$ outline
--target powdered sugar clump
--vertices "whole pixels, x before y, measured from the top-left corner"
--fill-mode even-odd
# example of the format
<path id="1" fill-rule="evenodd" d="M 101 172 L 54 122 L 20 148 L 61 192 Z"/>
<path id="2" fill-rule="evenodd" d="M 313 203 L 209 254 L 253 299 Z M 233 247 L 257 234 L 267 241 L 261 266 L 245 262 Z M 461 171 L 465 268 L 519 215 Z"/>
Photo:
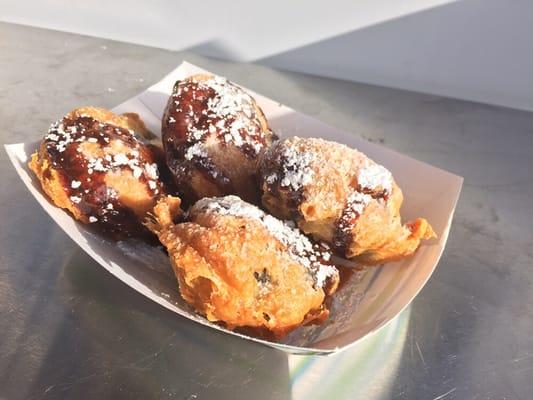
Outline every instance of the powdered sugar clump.
<path id="1" fill-rule="evenodd" d="M 154 180 L 158 179 L 159 174 L 158 173 L 158 168 L 156 163 L 148 164 L 147 162 L 144 167 L 146 173 L 149 178 Z"/>
<path id="2" fill-rule="evenodd" d="M 370 195 L 357 192 L 353 192 L 348 198 L 346 207 L 359 214 L 363 213 L 364 209 L 372 199 Z"/>
<path id="3" fill-rule="evenodd" d="M 207 154 L 202 143 L 198 142 L 187 148 L 187 149 L 184 156 L 186 160 L 191 160 L 196 157 L 207 157 Z"/>
<path id="4" fill-rule="evenodd" d="M 205 130 L 196 128 L 197 127 L 191 126 L 189 127 L 188 128 L 188 132 L 191 137 L 195 140 L 199 140 L 198 141 L 202 139 L 206 132 Z"/>
<path id="5" fill-rule="evenodd" d="M 193 213 L 199 210 L 208 211 L 212 211 L 222 215 L 229 215 L 248 218 L 258 221 L 267 229 L 269 233 L 282 243 L 287 249 L 292 258 L 297 262 L 307 268 L 315 283 L 316 287 L 322 288 L 328 278 L 336 276 L 338 272 L 335 267 L 322 262 L 330 259 L 331 255 L 329 251 L 322 249 L 317 245 L 312 243 L 295 225 L 293 221 L 282 221 L 272 216 L 267 214 L 255 206 L 246 202 L 235 196 L 227 196 L 219 198 L 204 198 L 200 200 L 192 207 L 191 212 Z"/>
<path id="6" fill-rule="evenodd" d="M 193 207 L 192 211 L 200 210 L 207 211 L 212 210 L 222 215 L 229 215 L 250 218 L 256 220 L 261 220 L 266 214 L 257 207 L 244 201 L 236 196 L 230 195 L 219 198 L 203 198 L 197 201 Z"/>
<path id="7" fill-rule="evenodd" d="M 283 187 L 289 187 L 294 190 L 298 190 L 313 181 L 314 172 L 311 167 L 311 164 L 314 158 L 313 154 L 309 152 L 302 152 L 292 146 L 287 146 L 282 150 L 281 157 L 281 163 L 282 169 L 280 185 Z M 272 182 L 275 178 L 271 176 L 267 177 L 267 182 Z"/>
<path id="8" fill-rule="evenodd" d="M 353 224 L 357 219 L 364 211 L 364 210 L 373 198 L 369 195 L 355 191 L 348 197 L 346 205 L 340 218 L 338 222 L 338 229 L 342 232 L 349 232 L 353 228 Z"/>
<path id="9" fill-rule="evenodd" d="M 64 152 L 68 144 L 75 142 L 71 134 L 77 131 L 72 132 L 72 130 L 68 128 L 66 129 L 61 119 L 52 124 L 45 138 L 45 139 L 55 143 L 55 147 L 58 152 Z"/>
<path id="10" fill-rule="evenodd" d="M 388 193 L 391 193 L 392 187 L 392 176 L 390 172 L 384 167 L 380 165 L 376 164 L 370 164 L 367 162 L 365 166 L 359 171 L 357 178 L 358 185 L 363 189 L 375 190 L 380 188 Z"/>

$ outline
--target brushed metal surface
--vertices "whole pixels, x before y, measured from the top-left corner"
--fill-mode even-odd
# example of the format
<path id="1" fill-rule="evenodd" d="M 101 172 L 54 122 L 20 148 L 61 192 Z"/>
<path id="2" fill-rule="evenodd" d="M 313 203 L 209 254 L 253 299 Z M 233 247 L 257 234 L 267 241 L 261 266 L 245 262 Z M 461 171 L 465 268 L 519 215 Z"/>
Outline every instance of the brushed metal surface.
<path id="1" fill-rule="evenodd" d="M 244 85 L 335 126 L 466 177 L 446 250 L 435 274 L 411 306 L 377 335 L 338 355 L 328 357 L 292 356 L 193 324 L 148 301 L 105 272 L 71 242 L 34 202 L 9 165 L 5 152 L 0 152 L 0 307 L 0 399 L 103 398 L 175 398 L 179 399 L 228 398 L 282 399 L 297 398 L 400 399 L 529 399 L 533 390 L 533 248 L 531 199 L 533 195 L 533 114 L 474 103 L 270 70 L 262 66 L 225 63 L 185 54 L 0 23 L 0 143 L 37 140 L 52 121 L 76 105 L 89 104 L 110 107 L 143 90 L 184 59 L 239 81 Z"/>

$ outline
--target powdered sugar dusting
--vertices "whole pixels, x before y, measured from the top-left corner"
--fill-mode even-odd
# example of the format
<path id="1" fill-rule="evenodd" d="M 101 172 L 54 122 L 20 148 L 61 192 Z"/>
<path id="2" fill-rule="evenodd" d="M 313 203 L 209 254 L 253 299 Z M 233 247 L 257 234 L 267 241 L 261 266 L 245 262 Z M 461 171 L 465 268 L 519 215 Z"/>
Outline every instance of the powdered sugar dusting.
<path id="1" fill-rule="evenodd" d="M 107 223 L 112 219 L 116 220 L 122 211 L 112 204 L 120 205 L 118 195 L 116 191 L 106 186 L 104 174 L 109 172 L 113 173 L 120 169 L 130 169 L 134 178 L 139 179 L 144 178 L 147 183 L 147 188 L 155 195 L 159 194 L 160 189 L 158 168 L 151 153 L 143 148 L 143 143 L 135 136 L 133 131 L 99 121 L 88 115 L 74 117 L 66 117 L 52 124 L 45 138 L 44 143 L 52 164 L 58 171 L 63 169 L 70 180 L 66 182 L 70 202 L 83 208 L 88 216 L 91 223 Z M 106 193 L 100 190 L 101 185 L 106 188 Z M 75 164 L 75 168 L 69 167 Z"/>
<path id="2" fill-rule="evenodd" d="M 366 207 L 373 198 L 369 195 L 354 191 L 348 198 L 344 209 L 342 214 L 337 223 L 338 229 L 341 233 L 345 233 L 346 234 L 350 233 L 353 228 L 355 222 L 358 218 L 364 211 Z"/>
<path id="3" fill-rule="evenodd" d="M 198 210 L 217 212 L 218 214 L 249 218 L 260 222 L 270 233 L 285 246 L 293 259 L 300 264 L 306 267 L 312 277 L 316 287 L 322 288 L 329 277 L 333 277 L 338 275 L 336 268 L 323 262 L 329 260 L 331 256 L 330 252 L 317 244 L 313 244 L 295 225 L 293 221 L 282 221 L 272 216 L 267 214 L 255 206 L 245 202 L 236 196 L 227 196 L 219 198 L 205 198 L 198 201 L 193 207 L 191 212 Z"/>
<path id="4" fill-rule="evenodd" d="M 284 147 L 280 155 L 280 165 L 282 169 L 279 177 L 275 174 L 271 175 L 266 178 L 267 183 L 271 184 L 279 180 L 282 187 L 289 187 L 293 190 L 298 190 L 313 181 L 314 173 L 311 164 L 314 158 L 313 154 L 309 152 L 303 152 L 290 145 Z"/>
<path id="5" fill-rule="evenodd" d="M 216 94 L 215 98 L 210 98 L 208 102 L 208 111 L 220 117 L 232 117 L 241 112 L 249 118 L 253 115 L 253 102 L 251 97 L 245 92 L 233 85 L 230 85 L 227 79 L 222 77 L 215 76 L 210 79 L 200 82 L 200 85 L 204 85 L 214 90 Z"/>
<path id="6" fill-rule="evenodd" d="M 172 96 L 176 112 L 182 113 L 180 120 L 186 121 L 187 137 L 189 142 L 205 141 L 211 135 L 218 135 L 225 143 L 240 147 L 247 145 L 247 150 L 257 155 L 265 145 L 265 133 L 258 119 L 253 98 L 244 91 L 231 83 L 225 78 L 214 76 L 206 80 L 192 79 L 180 81 L 176 86 Z M 199 113 L 193 106 L 196 101 L 201 102 L 205 101 L 205 93 L 209 93 L 204 108 Z M 175 123 L 177 118 L 169 115 L 167 123 Z"/>
<path id="7" fill-rule="evenodd" d="M 187 148 L 187 149 L 184 156 L 186 160 L 191 160 L 194 158 L 203 158 L 207 157 L 207 152 L 206 152 L 202 143 L 198 142 Z"/>
<path id="8" fill-rule="evenodd" d="M 364 209 L 369 203 L 372 199 L 370 195 L 365 194 L 358 192 L 353 192 L 348 198 L 346 208 L 355 213 L 359 214 L 359 215 L 363 213 Z"/>
<path id="9" fill-rule="evenodd" d="M 134 135 L 133 131 L 119 128 L 112 125 L 95 121 L 91 116 L 82 116 L 79 125 L 73 125 L 79 121 L 73 121 L 66 119 L 59 120 L 52 124 L 45 138 L 48 149 L 63 153 L 67 147 L 76 143 L 85 143 L 98 144 L 101 139 L 106 145 L 109 141 L 109 136 L 105 135 L 106 130 L 114 134 L 118 135 L 114 140 L 121 143 L 120 135 L 127 135 L 127 139 L 132 141 L 134 147 L 127 153 L 120 153 L 112 155 L 107 154 L 102 157 L 89 157 L 85 159 L 88 174 L 92 174 L 95 172 L 106 172 L 112 170 L 116 167 L 126 166 L 131 169 L 134 177 L 138 179 L 144 174 L 150 179 L 154 180 L 158 178 L 158 171 L 156 163 L 150 164 L 141 162 L 139 150 L 135 149 L 142 144 Z M 81 186 L 81 182 L 72 180 L 71 189 L 77 189 Z M 78 146 L 76 151 L 82 157 L 83 150 Z"/>
<path id="10" fill-rule="evenodd" d="M 358 174 L 357 179 L 358 184 L 363 191 L 365 189 L 374 191 L 379 189 L 383 190 L 387 193 L 391 193 L 392 187 L 392 174 L 384 167 L 380 165 L 376 164 L 371 164 L 366 161 L 366 165 L 360 170 Z"/>

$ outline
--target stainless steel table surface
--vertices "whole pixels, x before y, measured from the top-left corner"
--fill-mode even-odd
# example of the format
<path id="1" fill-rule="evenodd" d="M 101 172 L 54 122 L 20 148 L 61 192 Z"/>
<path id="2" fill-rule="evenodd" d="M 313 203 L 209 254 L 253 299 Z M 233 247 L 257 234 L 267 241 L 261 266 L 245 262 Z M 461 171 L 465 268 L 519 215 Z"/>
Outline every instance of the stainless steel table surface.
<path id="1" fill-rule="evenodd" d="M 0 190 L 0 399 L 124 398 L 221 399 L 248 398 L 261 399 L 312 398 L 359 399 L 533 399 L 533 113 L 354 83 L 271 70 L 267 67 L 215 61 L 183 52 L 173 52 L 64 33 L 0 23 L 0 143 L 8 143 L 39 139 L 52 121 L 74 107 L 84 105 L 113 106 L 148 87 L 184 60 L 193 62 L 328 123 L 465 177 L 465 182 L 446 249 L 435 274 L 410 307 L 384 329 L 346 352 L 330 357 L 297 357 L 222 334 L 177 316 L 126 287 L 83 253 L 49 218 L 20 183 L 2 148 Z"/>

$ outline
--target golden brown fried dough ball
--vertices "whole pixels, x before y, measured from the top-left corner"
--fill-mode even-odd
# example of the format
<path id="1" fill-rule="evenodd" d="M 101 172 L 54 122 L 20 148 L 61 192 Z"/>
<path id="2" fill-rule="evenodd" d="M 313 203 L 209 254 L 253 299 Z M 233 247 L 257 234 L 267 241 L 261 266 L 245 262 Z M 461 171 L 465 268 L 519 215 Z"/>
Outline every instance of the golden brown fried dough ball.
<path id="1" fill-rule="evenodd" d="M 234 195 L 218 198 L 205 198 L 200 200 L 189 210 L 184 223 L 172 223 L 179 213 L 179 199 L 168 197 L 161 200 L 154 209 L 154 218 L 146 224 L 156 234 L 169 253 L 178 280 L 181 296 L 210 321 L 222 321 L 231 329 L 238 327 L 266 328 L 277 336 L 281 336 L 305 322 L 324 317 L 327 311 L 323 303 L 326 295 L 335 292 L 339 278 L 338 270 L 329 263 L 330 254 L 326 247 L 314 244 L 292 225 L 283 222 L 265 213 L 255 206 L 245 202 Z"/>
<path id="2" fill-rule="evenodd" d="M 253 98 L 240 88 L 223 78 L 209 75 L 196 75 L 176 82 L 165 111 L 162 123 L 162 134 L 167 163 L 175 178 L 176 183 L 185 199 L 192 202 L 203 197 L 235 194 L 248 201 L 258 203 L 258 195 L 256 173 L 258 156 L 278 137 L 270 131 L 263 113 Z"/>
<path id="3" fill-rule="evenodd" d="M 52 125 L 36 153 L 32 155 L 29 166 L 39 179 L 44 191 L 56 206 L 66 209 L 80 222 L 90 224 L 99 230 L 117 238 L 150 235 L 142 223 L 147 212 L 152 210 L 158 196 L 162 194 L 163 187 L 159 179 L 155 150 L 141 141 L 134 133 L 138 132 L 144 136 L 148 132 L 137 114 L 126 114 L 119 116 L 103 109 L 87 107 L 74 110 Z"/>
<path id="4" fill-rule="evenodd" d="M 419 218 L 402 226 L 400 215 L 400 209 L 403 199 L 402 193 L 388 170 L 371 160 L 359 151 L 337 143 L 320 139 L 294 137 L 277 142 L 265 153 L 260 163 L 259 174 L 263 205 L 274 215 L 280 218 L 292 218 L 303 231 L 317 239 L 330 243 L 337 252 L 344 256 L 368 264 L 376 264 L 409 256 L 418 248 L 421 239 L 428 239 L 435 235 L 427 220 Z"/>

